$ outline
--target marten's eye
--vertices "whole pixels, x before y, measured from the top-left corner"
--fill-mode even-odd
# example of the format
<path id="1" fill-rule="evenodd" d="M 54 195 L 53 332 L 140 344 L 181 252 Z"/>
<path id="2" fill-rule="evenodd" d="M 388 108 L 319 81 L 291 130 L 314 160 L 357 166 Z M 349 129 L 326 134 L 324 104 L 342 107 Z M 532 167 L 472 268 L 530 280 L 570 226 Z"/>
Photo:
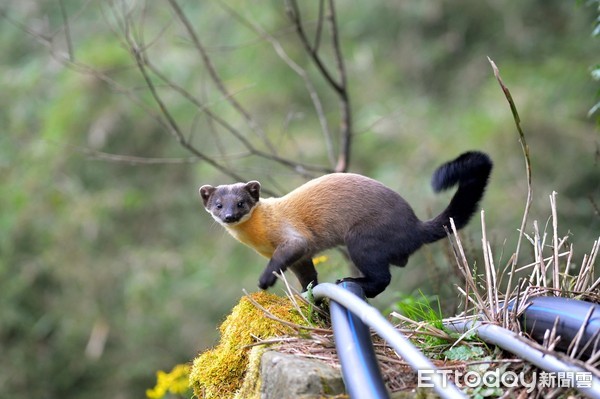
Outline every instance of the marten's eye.
<path id="1" fill-rule="evenodd" d="M 222 209 L 223 207 L 224 206 L 220 203 L 217 203 L 216 206 L 217 209 Z"/>
<path id="2" fill-rule="evenodd" d="M 238 208 L 242 208 L 244 206 L 244 202 L 243 201 L 239 201 L 237 204 Z"/>

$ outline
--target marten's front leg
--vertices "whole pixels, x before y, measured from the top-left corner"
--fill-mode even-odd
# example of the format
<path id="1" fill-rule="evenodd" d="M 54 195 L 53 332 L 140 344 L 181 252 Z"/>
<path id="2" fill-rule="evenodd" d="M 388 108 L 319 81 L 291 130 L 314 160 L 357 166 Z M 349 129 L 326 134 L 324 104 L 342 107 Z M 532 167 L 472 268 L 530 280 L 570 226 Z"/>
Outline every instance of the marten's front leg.
<path id="1" fill-rule="evenodd" d="M 308 246 L 305 240 L 299 239 L 295 239 L 286 241 L 278 246 L 275 250 L 272 257 L 268 263 L 259 280 L 258 288 L 266 289 L 274 285 L 277 278 L 274 273 L 282 273 L 289 267 L 307 255 L 308 251 Z"/>

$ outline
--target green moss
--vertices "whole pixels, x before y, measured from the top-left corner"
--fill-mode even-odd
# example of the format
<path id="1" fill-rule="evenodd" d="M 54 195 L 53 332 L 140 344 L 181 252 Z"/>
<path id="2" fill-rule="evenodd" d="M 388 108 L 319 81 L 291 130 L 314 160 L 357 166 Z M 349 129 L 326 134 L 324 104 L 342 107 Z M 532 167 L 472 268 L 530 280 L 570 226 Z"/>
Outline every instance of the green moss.
<path id="1" fill-rule="evenodd" d="M 221 339 L 216 347 L 201 354 L 194 359 L 190 377 L 190 383 L 197 397 L 209 399 L 214 398 L 233 398 L 242 385 L 249 362 L 249 345 L 255 343 L 257 338 L 264 339 L 291 334 L 293 330 L 279 322 L 268 318 L 263 310 L 256 307 L 247 297 L 243 297 L 220 327 Z M 306 325 L 304 318 L 292 305 L 288 299 L 264 292 L 251 293 L 251 298 L 275 317 L 299 325 Z M 251 382 L 244 383 L 252 386 Z"/>
<path id="2" fill-rule="evenodd" d="M 261 381 L 259 377 L 260 375 L 260 368 L 262 356 L 266 350 L 266 346 L 262 345 L 260 346 L 253 346 L 249 352 L 247 370 L 241 387 L 237 392 L 234 399 L 259 399 L 260 395 Z"/>

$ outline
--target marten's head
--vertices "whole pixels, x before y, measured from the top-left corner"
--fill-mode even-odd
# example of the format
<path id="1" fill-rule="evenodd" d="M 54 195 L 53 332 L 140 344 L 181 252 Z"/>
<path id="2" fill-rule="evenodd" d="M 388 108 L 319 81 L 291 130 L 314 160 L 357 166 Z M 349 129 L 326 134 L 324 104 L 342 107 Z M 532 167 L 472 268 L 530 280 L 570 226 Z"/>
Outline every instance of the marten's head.
<path id="1" fill-rule="evenodd" d="M 220 185 L 215 187 L 208 185 L 200 187 L 199 192 L 205 208 L 217 222 L 225 226 L 232 226 L 236 224 L 241 223 L 249 219 L 256 205 L 260 199 L 260 183 L 257 181 L 251 181 L 247 183 L 238 183 L 227 185 Z"/>

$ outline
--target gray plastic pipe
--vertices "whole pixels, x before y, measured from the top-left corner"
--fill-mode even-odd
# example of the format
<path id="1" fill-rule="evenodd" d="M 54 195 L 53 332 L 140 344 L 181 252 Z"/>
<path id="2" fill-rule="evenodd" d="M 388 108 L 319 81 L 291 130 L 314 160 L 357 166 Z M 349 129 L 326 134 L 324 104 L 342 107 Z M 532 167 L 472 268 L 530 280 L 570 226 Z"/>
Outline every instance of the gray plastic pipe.
<path id="1" fill-rule="evenodd" d="M 382 378 L 379 366 L 372 343 L 369 327 L 349 310 L 343 306 L 332 300 L 329 305 L 332 327 L 338 356 L 342 367 L 342 371 L 347 392 L 351 398 L 368 399 L 389 399 L 389 395 Z M 364 299 L 364 292 L 359 284 L 352 282 L 342 282 L 338 285 L 361 299 Z"/>
<path id="2" fill-rule="evenodd" d="M 518 335 L 507 329 L 491 324 L 484 324 L 478 321 L 454 321 L 446 324 L 447 327 L 461 333 L 472 330 L 484 341 L 491 344 L 496 345 L 507 351 L 512 353 L 546 371 L 551 372 L 586 372 L 582 368 L 565 362 L 550 354 L 543 352 L 532 347 L 520 339 Z M 571 382 L 571 387 L 577 388 L 581 392 L 590 398 L 596 399 L 600 399 L 600 380 L 596 376 L 592 375 L 592 380 L 591 387 L 577 387 L 574 375 Z M 566 377 L 571 374 L 565 374 Z"/>
<path id="3" fill-rule="evenodd" d="M 369 305 L 363 300 L 352 293 L 342 288 L 330 283 L 322 283 L 314 287 L 312 291 L 315 299 L 329 298 L 350 311 L 355 315 L 364 323 L 374 330 L 415 370 L 435 370 L 436 368 L 430 360 L 426 357 L 406 338 L 394 328 L 395 327 L 383 317 L 378 310 Z M 454 384 L 444 379 L 441 373 L 432 373 L 431 378 L 435 390 L 443 399 L 461 399 L 466 397 Z"/>

